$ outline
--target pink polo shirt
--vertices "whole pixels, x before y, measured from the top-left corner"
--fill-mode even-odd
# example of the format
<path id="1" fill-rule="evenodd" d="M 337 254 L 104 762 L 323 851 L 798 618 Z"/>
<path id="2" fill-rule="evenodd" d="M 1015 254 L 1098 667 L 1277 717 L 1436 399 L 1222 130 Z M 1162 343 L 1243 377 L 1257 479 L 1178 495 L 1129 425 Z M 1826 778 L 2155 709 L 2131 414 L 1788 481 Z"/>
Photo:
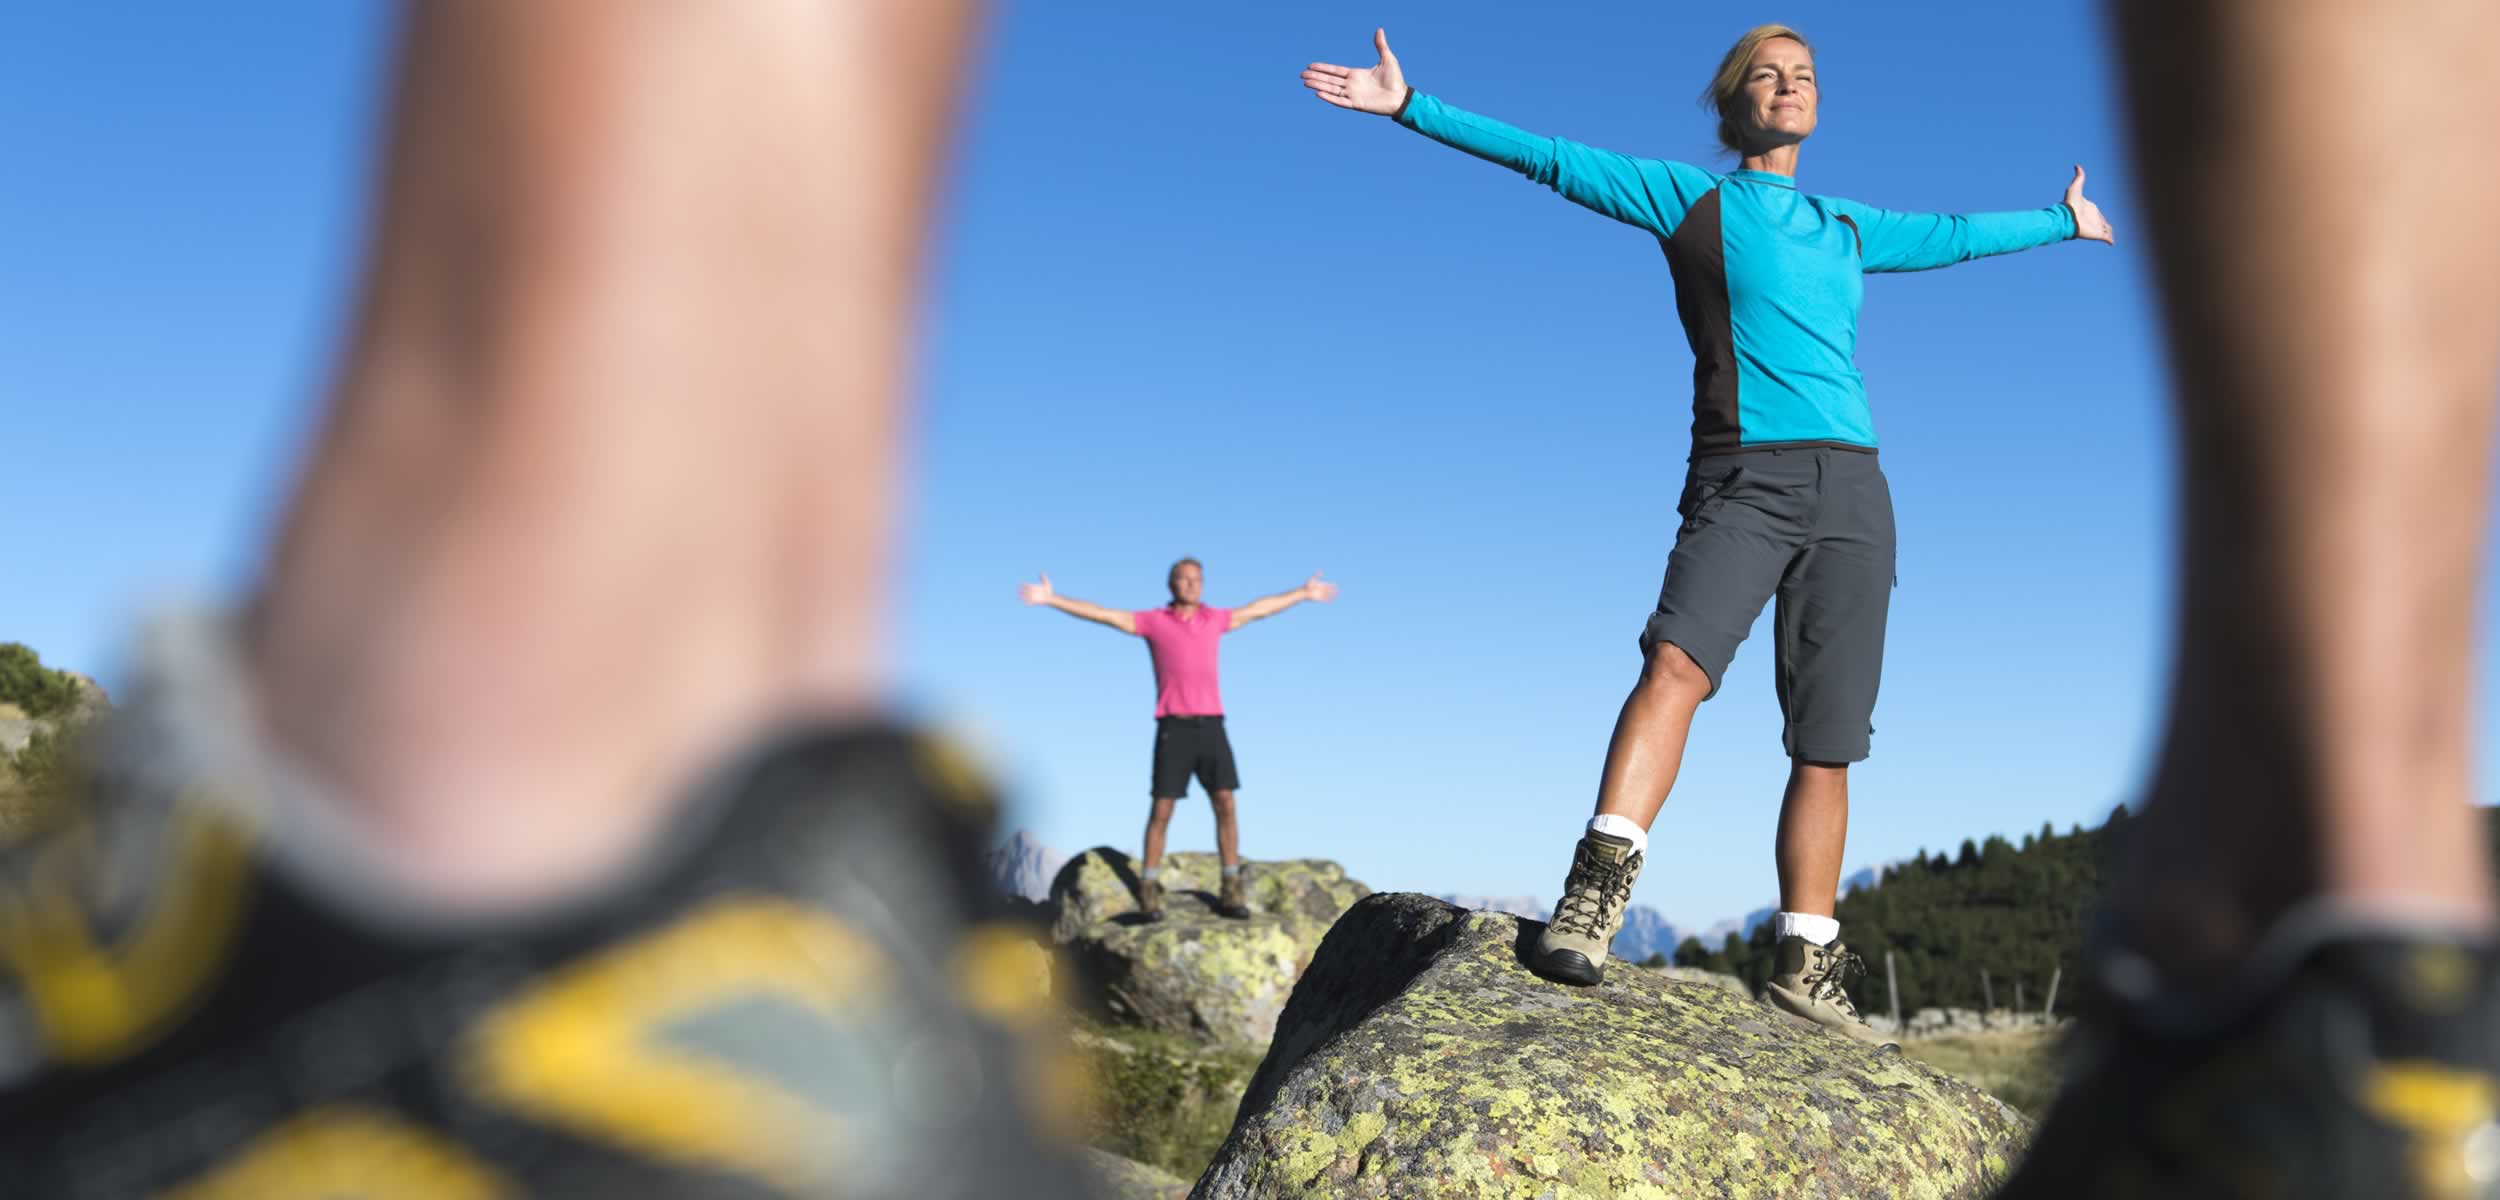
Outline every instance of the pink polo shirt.
<path id="1" fill-rule="evenodd" d="M 1222 707 L 1218 687 L 1218 640 L 1229 630 L 1232 610 L 1200 605 L 1186 621 L 1167 608 L 1138 611 L 1132 615 L 1137 633 L 1147 641 L 1156 679 L 1157 695 L 1156 716 L 1197 715 L 1221 715 Z"/>

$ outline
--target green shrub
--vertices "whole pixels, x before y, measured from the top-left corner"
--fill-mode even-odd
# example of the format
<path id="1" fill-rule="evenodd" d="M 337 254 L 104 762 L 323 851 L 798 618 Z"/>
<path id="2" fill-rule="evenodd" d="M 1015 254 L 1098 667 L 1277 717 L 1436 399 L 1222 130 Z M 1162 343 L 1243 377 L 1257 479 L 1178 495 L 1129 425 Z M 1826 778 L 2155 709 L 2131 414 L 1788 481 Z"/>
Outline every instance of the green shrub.
<path id="1" fill-rule="evenodd" d="M 13 755 L 0 756 L 0 845 L 50 826 L 65 812 L 85 783 L 85 768 L 79 751 L 85 724 L 73 723 L 56 728 L 37 727 L 27 744 Z"/>
<path id="2" fill-rule="evenodd" d="M 1203 1173 L 1230 1130 L 1238 1106 L 1260 1059 L 1255 1052 L 1213 1050 L 1174 1036 L 1135 1029 L 1092 1027 L 1082 1042 L 1092 1075 L 1095 1105 L 1084 1141 L 1102 1150 L 1194 1180 Z"/>
<path id="3" fill-rule="evenodd" d="M 44 667 L 36 653 L 22 643 L 0 643 L 0 703 L 15 704 L 30 717 L 46 718 L 58 715 L 70 709 L 79 697 L 76 683 L 67 673 Z"/>

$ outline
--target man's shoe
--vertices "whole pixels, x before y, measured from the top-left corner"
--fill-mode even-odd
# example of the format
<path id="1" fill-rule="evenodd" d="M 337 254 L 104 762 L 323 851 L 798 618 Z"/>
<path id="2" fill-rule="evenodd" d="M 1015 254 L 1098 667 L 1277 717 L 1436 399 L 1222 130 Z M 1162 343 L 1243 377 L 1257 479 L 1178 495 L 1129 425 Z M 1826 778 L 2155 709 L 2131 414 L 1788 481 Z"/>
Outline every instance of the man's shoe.
<path id="1" fill-rule="evenodd" d="M 1864 973 L 1862 960 L 1837 940 L 1827 947 L 1793 935 L 1780 939 L 1774 971 L 1767 984 L 1765 998 L 1773 1006 L 1805 1022 L 1833 1030 L 1854 1041 L 1877 1045 L 1897 1044 L 1877 1032 L 1860 1016 L 1844 988 L 1850 975 Z"/>
<path id="2" fill-rule="evenodd" d="M 2309 933 L 2275 937 L 2253 960 L 2246 987 L 2228 1003 L 2193 1010 L 2163 990 L 2150 963 L 2126 952 L 2088 955 L 2093 972 L 2069 1076 L 2015 1178 L 1999 1194 L 2000 1200 L 2061 1200 L 2068 1197 L 2262 1197 L 2297 1200 L 2484 1200 L 2500 1196 L 2500 987 L 2500 954 L 2491 943 L 2386 929 L 2329 929 L 2306 917 Z"/>
<path id="3" fill-rule="evenodd" d="M 1149 921 L 1160 921 L 1164 915 L 1163 890 L 1158 879 L 1140 878 L 1137 893 L 1140 913 Z"/>
<path id="4" fill-rule="evenodd" d="M 890 729 L 793 731 L 718 771 L 633 874 L 566 905 L 503 921 L 441 920 L 315 861 L 218 789 L 260 777 L 248 765 L 225 776 L 184 763 L 181 736 L 152 741 L 98 788 L 59 836 L 0 853 L 0 1192 L 12 1197 L 588 1195 L 710 1200 L 771 1195 L 907 1200 L 1093 1196 L 1071 1157 L 1045 1130 L 1080 1109 L 1082 1071 L 1061 1056 L 1047 977 L 1032 970 L 1037 932 L 1007 920 L 980 859 L 994 809 L 988 793 L 941 744 Z"/>
<path id="5" fill-rule="evenodd" d="M 1629 896 L 1644 859 L 1628 839 L 1591 830 L 1580 839 L 1554 916 L 1538 939 L 1532 964 L 1538 974 L 1570 984 L 1593 985 L 1600 983 L 1611 940 L 1619 930 Z"/>
<path id="6" fill-rule="evenodd" d="M 1221 916 L 1230 919 L 1245 920 L 1251 915 L 1246 898 L 1245 868 L 1223 876 L 1215 911 Z"/>

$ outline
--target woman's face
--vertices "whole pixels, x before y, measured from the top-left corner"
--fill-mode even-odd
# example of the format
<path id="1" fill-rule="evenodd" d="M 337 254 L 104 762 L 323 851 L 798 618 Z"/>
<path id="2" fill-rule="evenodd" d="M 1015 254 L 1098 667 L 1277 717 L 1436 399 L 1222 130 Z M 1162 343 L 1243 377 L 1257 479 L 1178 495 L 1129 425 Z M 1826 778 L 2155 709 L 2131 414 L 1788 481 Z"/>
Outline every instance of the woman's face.
<path id="1" fill-rule="evenodd" d="M 1743 74 L 1744 111 L 1738 124 L 1744 129 L 1749 151 L 1799 143 L 1813 132 L 1817 123 L 1819 95 L 1811 55 L 1804 45 L 1790 38 L 1767 38 L 1756 49 Z"/>

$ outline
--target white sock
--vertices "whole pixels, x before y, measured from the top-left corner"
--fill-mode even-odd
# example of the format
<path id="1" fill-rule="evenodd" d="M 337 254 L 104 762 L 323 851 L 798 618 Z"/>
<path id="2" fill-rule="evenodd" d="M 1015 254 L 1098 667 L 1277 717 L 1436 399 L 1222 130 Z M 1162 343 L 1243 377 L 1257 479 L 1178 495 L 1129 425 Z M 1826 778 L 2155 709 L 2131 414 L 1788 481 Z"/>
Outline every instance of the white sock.
<path id="1" fill-rule="evenodd" d="M 1633 853 L 1644 853 L 1648 839 L 1647 832 L 1637 824 L 1622 816 L 1613 814 L 1603 814 L 1592 818 L 1587 825 L 1587 832 L 1602 833 L 1630 840 Z"/>
<path id="2" fill-rule="evenodd" d="M 1835 918 L 1823 916 L 1782 911 L 1775 914 L 1774 921 L 1775 938 L 1798 936 L 1819 946 L 1829 946 L 1837 937 L 1841 927 Z"/>

